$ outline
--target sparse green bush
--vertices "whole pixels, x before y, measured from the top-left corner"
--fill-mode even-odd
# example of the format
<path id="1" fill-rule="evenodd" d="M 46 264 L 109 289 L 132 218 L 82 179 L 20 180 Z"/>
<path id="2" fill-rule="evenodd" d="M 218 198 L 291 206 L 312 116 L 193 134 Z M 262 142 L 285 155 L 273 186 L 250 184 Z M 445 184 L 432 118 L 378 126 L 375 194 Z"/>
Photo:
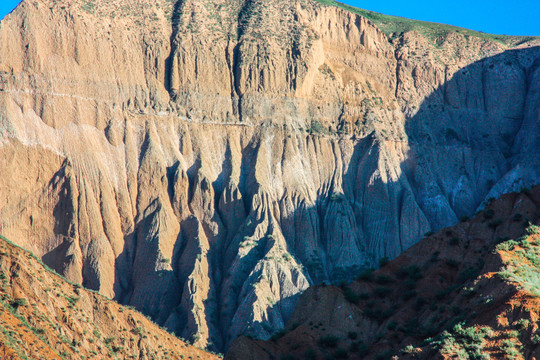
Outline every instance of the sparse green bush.
<path id="1" fill-rule="evenodd" d="M 272 341 L 276 341 L 282 337 L 286 334 L 286 330 L 285 329 L 281 329 L 277 331 L 270 337 L 271 342 Z"/>
<path id="2" fill-rule="evenodd" d="M 357 279 L 357 280 L 372 281 L 374 277 L 374 269 L 364 269 L 359 275 Z"/>
<path id="3" fill-rule="evenodd" d="M 349 348 L 349 351 L 355 353 L 359 354 L 361 356 L 367 353 L 368 349 L 368 347 L 364 342 L 358 341 L 354 341 L 356 342 L 352 342 Z"/>
<path id="4" fill-rule="evenodd" d="M 488 220 L 491 219 L 492 219 L 495 214 L 494 210 L 492 209 L 488 209 L 484 211 L 483 215 L 484 219 Z"/>
<path id="5" fill-rule="evenodd" d="M 518 222 L 522 220 L 523 220 L 523 215 L 519 213 L 516 213 L 512 218 L 512 219 L 514 222 Z"/>
<path id="6" fill-rule="evenodd" d="M 283 356 L 282 355 L 281 360 L 297 360 L 299 359 L 295 356 L 291 354 L 288 354 Z"/>
<path id="7" fill-rule="evenodd" d="M 344 296 L 346 300 L 352 303 L 357 303 L 361 298 L 354 290 L 349 287 L 345 287 L 343 291 L 344 292 Z"/>
<path id="8" fill-rule="evenodd" d="M 348 354 L 346 350 L 342 349 L 337 349 L 334 353 L 334 358 L 337 359 L 346 359 L 348 358 Z"/>
<path id="9" fill-rule="evenodd" d="M 526 229 L 527 234 L 532 235 L 539 234 L 540 232 L 540 226 L 531 224 L 529 222 L 529 226 Z"/>
<path id="10" fill-rule="evenodd" d="M 404 349 L 400 350 L 403 352 L 401 353 L 407 354 L 411 354 L 413 353 L 415 348 L 414 349 L 413 345 L 407 345 Z"/>
<path id="11" fill-rule="evenodd" d="M 328 132 L 328 130 L 318 121 L 314 120 L 313 122 L 312 120 L 311 126 L 309 130 L 309 133 L 314 134 L 327 134 Z"/>
<path id="12" fill-rule="evenodd" d="M 11 306 L 16 309 L 20 307 L 26 306 L 27 304 L 27 300 L 24 298 L 14 298 L 10 303 Z"/>
<path id="13" fill-rule="evenodd" d="M 304 356 L 305 358 L 305 360 L 316 360 L 317 358 L 317 354 L 315 350 L 313 349 L 307 349 Z"/>
<path id="14" fill-rule="evenodd" d="M 384 297 L 388 296 L 392 291 L 390 288 L 384 287 L 376 287 L 374 291 L 375 296 L 383 298 Z"/>
<path id="15" fill-rule="evenodd" d="M 328 348 L 332 348 L 336 347 L 339 341 L 339 338 L 335 336 L 330 335 L 326 335 L 328 336 L 320 337 L 318 343 L 323 347 Z"/>
<path id="16" fill-rule="evenodd" d="M 503 340 L 502 343 L 501 350 L 506 354 L 509 359 L 515 359 L 521 357 L 520 346 L 516 344 L 516 342 L 512 340 Z"/>

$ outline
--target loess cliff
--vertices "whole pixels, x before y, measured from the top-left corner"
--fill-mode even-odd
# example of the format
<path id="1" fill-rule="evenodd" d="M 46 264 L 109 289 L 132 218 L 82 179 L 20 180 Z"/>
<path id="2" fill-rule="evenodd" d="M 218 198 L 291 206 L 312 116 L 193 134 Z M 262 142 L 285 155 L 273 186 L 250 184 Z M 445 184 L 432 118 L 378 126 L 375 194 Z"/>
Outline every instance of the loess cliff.
<path id="1" fill-rule="evenodd" d="M 497 38 L 463 30 L 432 31 L 428 25 L 397 30 L 385 23 L 376 23 L 353 11 L 309 0 L 76 0 L 25 0 L 0 23 L 0 233 L 28 249 L 66 278 L 135 308 L 195 344 L 223 350 L 242 332 L 266 339 L 289 320 L 300 294 L 312 284 L 349 280 L 384 257 L 394 258 L 418 241 L 425 233 L 447 227 L 484 206 L 486 199 L 540 182 L 540 41 L 536 38 Z"/>
<path id="2" fill-rule="evenodd" d="M 225 360 L 306 359 L 538 359 L 540 355 L 540 225 L 540 185 L 529 191 L 504 195 L 471 220 L 465 221 L 422 240 L 398 257 L 375 272 L 366 271 L 353 283 L 339 286 L 314 286 L 303 294 L 287 327 L 273 335 L 270 341 L 255 340 L 242 336 L 233 342 Z"/>

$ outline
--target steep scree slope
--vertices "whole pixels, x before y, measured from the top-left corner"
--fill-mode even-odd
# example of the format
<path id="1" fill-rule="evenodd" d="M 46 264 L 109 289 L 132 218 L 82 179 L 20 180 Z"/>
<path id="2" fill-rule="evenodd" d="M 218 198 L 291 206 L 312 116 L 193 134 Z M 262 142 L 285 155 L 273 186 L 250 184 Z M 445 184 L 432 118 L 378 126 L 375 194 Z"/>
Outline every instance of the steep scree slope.
<path id="1" fill-rule="evenodd" d="M 24 0 L 0 25 L 0 232 L 37 254 L 44 262 L 71 280 L 133 306 L 184 337 L 193 337 L 198 345 L 223 349 L 242 331 L 265 337 L 283 326 L 292 313 L 299 294 L 311 284 L 346 279 L 385 256 L 393 259 L 427 232 L 455 224 L 460 217 L 473 213 L 486 198 L 539 181 L 539 40 L 501 42 L 460 32 L 449 32 L 432 37 L 413 30 L 388 37 L 371 22 L 358 14 L 307 0 L 181 0 L 77 0 Z"/>
<path id="2" fill-rule="evenodd" d="M 390 359 L 396 356 L 401 359 L 532 359 L 540 357 L 540 225 L 540 185 L 531 191 L 504 195 L 471 220 L 460 223 L 422 240 L 394 260 L 374 272 L 366 272 L 355 282 L 339 287 L 322 285 L 310 288 L 303 295 L 287 327 L 273 336 L 271 341 L 254 340 L 241 336 L 232 345 L 226 359 L 258 360 L 275 359 Z"/>

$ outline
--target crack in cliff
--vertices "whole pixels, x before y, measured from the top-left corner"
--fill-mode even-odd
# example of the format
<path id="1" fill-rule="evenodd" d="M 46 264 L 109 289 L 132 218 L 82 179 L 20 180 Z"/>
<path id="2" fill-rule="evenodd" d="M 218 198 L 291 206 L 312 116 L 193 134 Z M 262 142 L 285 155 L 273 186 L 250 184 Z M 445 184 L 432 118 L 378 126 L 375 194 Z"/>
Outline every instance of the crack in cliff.
<path id="1" fill-rule="evenodd" d="M 168 91 L 172 101 L 175 101 L 177 97 L 177 90 L 172 88 L 174 72 L 173 70 L 174 64 L 176 60 L 176 56 L 178 49 L 178 45 L 177 38 L 179 34 L 180 17 L 182 13 L 182 8 L 186 0 L 178 0 L 174 5 L 173 11 L 171 17 L 171 25 L 172 29 L 170 39 L 169 37 L 170 51 L 169 55 L 165 61 L 164 87 Z"/>

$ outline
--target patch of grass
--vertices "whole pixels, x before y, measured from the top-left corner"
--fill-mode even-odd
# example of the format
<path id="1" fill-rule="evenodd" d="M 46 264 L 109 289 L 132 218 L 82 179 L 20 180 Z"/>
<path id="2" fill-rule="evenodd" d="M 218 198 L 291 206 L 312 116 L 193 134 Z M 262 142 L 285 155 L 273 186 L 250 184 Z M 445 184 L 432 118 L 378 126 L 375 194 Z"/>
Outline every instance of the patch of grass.
<path id="1" fill-rule="evenodd" d="M 465 359 L 476 359 L 480 360 L 489 359 L 488 354 L 484 353 L 485 339 L 489 337 L 493 334 L 492 330 L 488 327 L 477 327 L 473 326 L 467 327 L 463 323 L 459 323 L 450 331 L 445 331 L 435 339 L 430 341 L 430 346 L 438 350 L 443 354 L 451 356 L 452 358 Z"/>
<path id="2" fill-rule="evenodd" d="M 83 10 L 89 13 L 93 14 L 95 12 L 96 4 L 92 1 L 94 0 L 84 0 L 82 7 Z"/>
<path id="3" fill-rule="evenodd" d="M 456 32 L 465 35 L 487 40 L 496 41 L 504 44 L 508 44 L 527 41 L 537 38 L 532 36 L 513 36 L 490 34 L 467 29 L 455 26 L 438 23 L 415 20 L 395 16 L 387 15 L 354 7 L 332 0 L 317 0 L 318 2 L 326 5 L 339 7 L 353 13 L 358 14 L 370 20 L 382 31 L 388 36 L 399 34 L 414 30 L 432 40 L 445 36 L 452 32 Z"/>
<path id="4" fill-rule="evenodd" d="M 518 288 L 522 289 L 536 296 L 540 296 L 540 278 L 539 274 L 540 266 L 540 247 L 537 241 L 530 237 L 522 237 L 519 241 L 509 240 L 498 245 L 495 250 L 500 251 L 513 252 L 506 259 L 505 264 L 505 268 L 497 274 L 505 280 L 510 281 L 517 284 Z M 536 229 L 531 227 L 537 225 L 530 225 L 526 232 L 535 234 Z"/>
<path id="5" fill-rule="evenodd" d="M 310 134 L 328 134 L 328 130 L 318 121 L 314 120 L 315 121 L 312 121 L 310 129 L 308 130 Z"/>

